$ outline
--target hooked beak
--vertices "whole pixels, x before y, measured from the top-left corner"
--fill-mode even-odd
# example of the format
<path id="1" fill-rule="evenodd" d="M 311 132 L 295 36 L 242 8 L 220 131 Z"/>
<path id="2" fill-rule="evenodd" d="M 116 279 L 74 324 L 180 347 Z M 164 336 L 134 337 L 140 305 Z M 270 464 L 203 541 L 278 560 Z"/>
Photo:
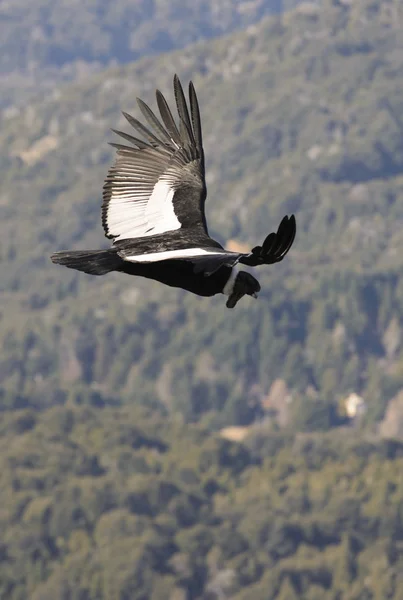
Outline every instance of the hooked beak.
<path id="1" fill-rule="evenodd" d="M 229 297 L 226 303 L 226 307 L 229 308 L 234 308 L 239 300 L 246 294 L 242 291 L 234 291 Z M 256 299 L 258 298 L 258 294 L 259 293 L 255 292 L 252 294 L 250 294 L 250 296 Z"/>
<path id="2" fill-rule="evenodd" d="M 238 291 L 233 291 L 229 297 L 226 303 L 226 307 L 229 308 L 234 308 L 239 300 L 245 295 L 244 292 Z"/>

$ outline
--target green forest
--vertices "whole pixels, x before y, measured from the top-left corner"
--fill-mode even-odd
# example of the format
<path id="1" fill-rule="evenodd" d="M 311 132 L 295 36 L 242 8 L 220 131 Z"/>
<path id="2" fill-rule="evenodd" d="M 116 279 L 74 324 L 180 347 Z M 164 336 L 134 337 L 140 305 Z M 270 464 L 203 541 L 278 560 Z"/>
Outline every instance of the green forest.
<path id="1" fill-rule="evenodd" d="M 212 430 L 228 425 L 246 425 L 259 417 L 273 381 L 282 379 L 302 412 L 321 402 L 325 426 L 331 414 L 336 425 L 339 403 L 353 391 L 366 400 L 368 427 L 374 427 L 383 417 L 388 404 L 403 386 L 403 291 L 402 266 L 403 181 L 402 106 L 403 41 L 397 21 L 402 15 L 401 3 L 364 1 L 347 6 L 329 1 L 320 9 L 314 6 L 262 21 L 255 29 L 106 71 L 85 82 L 56 89 L 54 95 L 25 107 L 4 121 L 1 129 L 0 204 L 2 317 L 0 321 L 0 384 L 5 406 L 48 406 L 72 391 L 125 401 L 136 387 L 137 402 L 159 404 L 190 422 L 201 421 Z M 108 127 L 120 127 L 120 109 L 135 113 L 136 94 L 151 102 L 155 85 L 168 92 L 175 69 L 185 81 L 192 76 L 200 97 L 205 135 L 208 192 L 207 215 L 213 237 L 252 247 L 275 228 L 284 214 L 296 213 L 298 231 L 293 250 L 282 264 L 256 272 L 263 289 L 258 303 L 247 299 L 230 316 L 220 297 L 208 301 L 166 288 L 162 296 L 159 284 L 116 274 L 97 279 L 52 266 L 48 255 L 61 248 L 97 248 L 106 244 L 100 225 L 101 188 L 114 152 L 108 146 Z"/>
<path id="2" fill-rule="evenodd" d="M 268 18 L 261 2 L 242 17 L 228 10 L 221 29 L 191 38 L 160 55 L 145 43 L 138 55 L 112 56 L 111 66 L 96 47 L 97 33 L 89 27 L 89 46 L 99 64 L 76 78 L 73 70 L 54 79 L 45 50 L 66 39 L 50 22 L 63 12 L 64 2 L 57 0 L 53 17 L 47 2 L 33 2 L 48 27 L 35 56 L 35 68 L 43 71 L 43 84 L 18 83 L 27 68 L 28 49 L 16 57 L 11 38 L 4 38 L 3 70 L 13 72 L 16 80 L 7 79 L 0 107 L 0 532 L 0 600 L 260 600 L 402 600 L 403 591 L 403 176 L 403 4 L 398 0 L 330 0 L 286 4 L 290 10 Z M 137 116 L 137 95 L 155 107 L 156 86 L 171 100 L 173 73 L 195 82 L 202 113 L 208 189 L 206 208 L 210 234 L 222 243 L 251 248 L 277 227 L 283 215 L 295 213 L 298 227 L 295 244 L 283 263 L 254 271 L 263 288 L 258 301 L 246 298 L 232 311 L 226 310 L 224 297 L 200 298 L 148 281 L 116 274 L 95 278 L 54 266 L 48 256 L 57 250 L 107 247 L 100 221 L 102 183 L 113 157 L 109 127 L 123 129 L 122 109 Z M 173 37 L 178 24 L 160 1 L 152 9 L 168 20 Z M 100 9 L 96 14 L 100 31 L 106 31 L 111 14 Z M 94 17 L 94 5 L 85 2 L 75 16 Z M 348 398 L 361 400 L 360 414 L 349 413 Z M 110 25 L 112 38 L 121 17 L 116 13 Z M 78 40 L 72 62 L 83 60 Z M 7 16 L 8 24 L 18 21 L 18 12 Z"/>
<path id="3" fill-rule="evenodd" d="M 321 600 L 401 599 L 403 592 L 403 442 L 375 440 L 370 436 L 339 429 L 319 434 L 274 431 L 267 423 L 254 426 L 243 444 L 228 441 L 196 424 L 186 426 L 156 410 L 137 408 L 134 401 L 122 407 L 79 403 L 71 398 L 64 404 L 39 412 L 28 409 L 6 413 L 0 424 L 0 523 L 3 534 L 0 543 L 0 598 L 10 600 L 52 600 L 60 598 L 98 600 L 157 600 L 230 599 Z"/>
<path id="4" fill-rule="evenodd" d="M 13 0 L 0 2 L 0 82 L 2 93 L 0 97 L 0 107 L 23 105 L 25 100 L 52 92 L 61 82 L 86 80 L 92 74 L 112 65 L 125 64 L 145 56 L 153 56 L 176 49 L 184 48 L 198 41 L 211 39 L 252 26 L 266 16 L 289 10 L 299 4 L 302 0 L 255 0 L 251 3 L 240 0 L 194 0 L 190 3 L 183 0 L 82 0 L 78 3 L 73 0 Z"/>

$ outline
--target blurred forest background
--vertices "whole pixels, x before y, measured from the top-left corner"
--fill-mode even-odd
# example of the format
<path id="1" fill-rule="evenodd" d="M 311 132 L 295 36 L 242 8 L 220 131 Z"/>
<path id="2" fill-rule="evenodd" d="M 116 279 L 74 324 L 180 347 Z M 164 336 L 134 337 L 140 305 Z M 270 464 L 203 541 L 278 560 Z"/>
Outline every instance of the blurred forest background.
<path id="1" fill-rule="evenodd" d="M 402 0 L 324 0 L 317 2 L 266 0 L 135 0 L 31 0 L 0 3 L 0 293 L 0 600 L 402 600 L 403 588 L 403 5 Z M 250 248 L 276 227 L 284 214 L 296 213 L 298 230 L 295 246 L 282 264 L 256 272 L 263 288 L 258 302 L 246 299 L 231 313 L 222 298 L 203 299 L 147 281 L 114 274 L 98 279 L 51 265 L 49 255 L 57 249 L 107 247 L 100 224 L 101 185 L 112 158 L 110 127 L 123 128 L 122 110 L 137 114 L 136 95 L 153 104 L 156 86 L 170 98 L 173 73 L 196 84 L 202 111 L 209 191 L 207 211 L 211 235 L 232 247 Z"/>

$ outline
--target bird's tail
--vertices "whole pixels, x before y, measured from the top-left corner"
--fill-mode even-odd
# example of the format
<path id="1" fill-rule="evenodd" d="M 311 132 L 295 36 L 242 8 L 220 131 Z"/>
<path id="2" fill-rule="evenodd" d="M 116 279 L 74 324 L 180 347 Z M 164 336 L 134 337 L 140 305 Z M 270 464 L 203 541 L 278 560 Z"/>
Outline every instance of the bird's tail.
<path id="1" fill-rule="evenodd" d="M 116 249 L 110 249 L 89 251 L 63 251 L 57 252 L 50 257 L 53 263 L 58 264 L 90 274 L 95 275 L 103 275 L 111 271 L 120 270 L 123 261 L 118 255 Z"/>

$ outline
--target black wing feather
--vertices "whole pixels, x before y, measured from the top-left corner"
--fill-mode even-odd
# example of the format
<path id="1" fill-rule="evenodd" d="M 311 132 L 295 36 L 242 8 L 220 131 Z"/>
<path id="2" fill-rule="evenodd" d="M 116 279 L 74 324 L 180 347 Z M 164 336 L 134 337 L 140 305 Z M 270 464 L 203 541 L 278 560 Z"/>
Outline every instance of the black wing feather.
<path id="1" fill-rule="evenodd" d="M 181 137 L 183 137 L 190 146 L 195 146 L 195 140 L 193 134 L 191 123 L 186 101 L 181 83 L 177 75 L 174 75 L 174 93 L 178 111 L 180 122 L 180 126 Z"/>
<path id="2" fill-rule="evenodd" d="M 174 142 L 179 146 L 182 144 L 180 134 L 170 109 L 162 93 L 157 89 L 156 94 L 157 102 L 161 117 Z"/>
<path id="3" fill-rule="evenodd" d="M 135 129 L 147 138 L 147 139 L 155 144 L 162 149 L 164 149 L 165 145 L 163 141 L 157 137 L 147 128 L 138 120 L 127 113 L 122 111 L 123 115 L 133 128 Z"/>
<path id="4" fill-rule="evenodd" d="M 128 141 L 139 148 L 139 149 L 152 148 L 152 146 L 142 140 L 124 132 L 111 128 L 111 131 L 127 140 Z"/>
<path id="5" fill-rule="evenodd" d="M 151 127 L 155 129 L 159 133 L 161 137 L 169 147 L 173 148 L 172 140 L 170 136 L 164 128 L 160 121 L 155 115 L 151 109 L 139 98 L 137 98 L 137 102 L 140 109 L 143 115 Z"/>
<path id="6" fill-rule="evenodd" d="M 189 87 L 189 94 L 191 114 L 193 129 L 194 136 L 197 148 L 202 155 L 202 151 L 202 133 L 200 112 L 197 97 L 193 83 L 190 80 Z"/>
<path id="7" fill-rule="evenodd" d="M 257 246 L 253 248 L 251 253 L 247 255 L 242 255 L 239 260 L 240 263 L 253 267 L 265 264 L 272 264 L 282 261 L 290 249 L 294 241 L 296 233 L 296 225 L 295 216 L 291 214 L 291 217 L 285 216 L 281 222 L 276 233 L 273 232 L 268 235 L 261 246 Z"/>

